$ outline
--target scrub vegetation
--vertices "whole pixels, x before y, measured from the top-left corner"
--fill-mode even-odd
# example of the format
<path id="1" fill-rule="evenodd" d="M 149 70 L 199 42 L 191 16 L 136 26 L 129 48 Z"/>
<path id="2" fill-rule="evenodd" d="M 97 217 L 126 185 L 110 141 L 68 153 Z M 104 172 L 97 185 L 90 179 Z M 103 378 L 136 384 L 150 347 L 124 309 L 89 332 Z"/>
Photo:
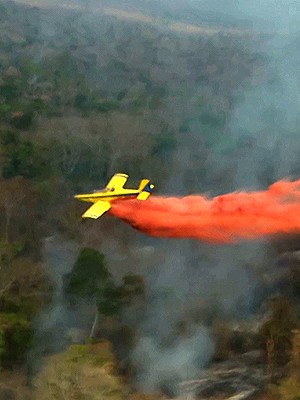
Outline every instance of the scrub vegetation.
<path id="1" fill-rule="evenodd" d="M 144 390 L 134 351 L 142 330 L 144 318 L 154 300 L 152 266 L 160 264 L 165 252 L 161 247 L 152 254 L 145 238 L 110 217 L 99 222 L 80 220 L 84 207 L 72 199 L 73 194 L 104 186 L 114 172 L 127 172 L 133 186 L 144 176 L 159 184 L 158 193 L 223 192 L 237 188 L 236 165 L 223 160 L 242 160 L 248 149 L 254 149 L 256 143 L 250 135 L 237 138 L 229 133 L 232 113 L 242 100 L 244 89 L 253 90 L 270 83 L 267 55 L 257 51 L 268 35 L 247 32 L 237 36 L 226 34 L 181 34 L 137 21 L 123 21 L 112 16 L 65 9 L 44 9 L 0 0 L 0 331 L 0 391 L 16 391 L 16 398 L 27 399 L 28 392 L 36 399 L 152 400 L 172 395 L 172 377 L 168 376 L 154 389 Z M 255 261 L 248 267 L 255 276 L 257 293 L 247 311 L 254 318 L 262 317 L 259 328 L 254 330 L 255 322 L 237 331 L 235 323 L 243 321 L 243 299 L 239 303 L 240 309 L 235 318 L 214 299 L 197 297 L 187 306 L 178 295 L 170 277 L 163 290 L 161 310 L 176 298 L 185 310 L 160 340 L 158 349 L 171 348 L 176 341 L 190 338 L 193 324 L 201 324 L 208 329 L 215 344 L 209 363 L 217 363 L 252 350 L 261 350 L 261 359 L 271 376 L 266 395 L 279 400 L 299 400 L 299 300 L 300 294 L 299 255 L 299 235 L 291 239 L 279 238 L 268 243 L 277 260 L 271 259 L 270 266 L 281 270 L 278 274 Z M 256 182 L 261 187 L 277 179 L 277 171 L 271 161 L 270 151 L 277 155 L 278 149 L 275 145 L 259 155 L 264 162 Z M 16 390 L 7 377 L 7 373 L 25 376 L 25 381 Z M 290 149 L 299 149 L 298 137 L 289 131 Z M 300 171 L 299 160 L 291 160 L 291 170 L 296 176 Z M 70 242 L 75 249 L 69 258 L 68 247 Z M 67 269 L 65 260 L 73 260 Z M 220 156 L 222 169 L 216 164 Z M 150 363 L 145 352 L 145 364 Z M 274 110 L 269 110 L 268 119 Z"/>

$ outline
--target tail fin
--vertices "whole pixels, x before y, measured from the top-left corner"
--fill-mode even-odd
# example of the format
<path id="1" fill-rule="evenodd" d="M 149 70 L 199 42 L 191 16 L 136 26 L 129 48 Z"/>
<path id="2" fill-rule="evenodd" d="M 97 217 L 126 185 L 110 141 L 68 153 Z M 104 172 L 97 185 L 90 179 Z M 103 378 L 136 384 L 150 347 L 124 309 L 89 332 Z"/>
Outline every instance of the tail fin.
<path id="1" fill-rule="evenodd" d="M 138 189 L 140 191 L 142 191 L 147 185 L 150 181 L 149 179 L 142 179 L 139 184 Z"/>
<path id="2" fill-rule="evenodd" d="M 138 189 L 140 192 L 138 196 L 137 197 L 138 200 L 145 200 L 149 197 L 152 192 L 152 190 L 154 187 L 154 185 L 150 184 L 150 180 L 146 179 L 144 179 L 140 181 L 140 183 Z"/>

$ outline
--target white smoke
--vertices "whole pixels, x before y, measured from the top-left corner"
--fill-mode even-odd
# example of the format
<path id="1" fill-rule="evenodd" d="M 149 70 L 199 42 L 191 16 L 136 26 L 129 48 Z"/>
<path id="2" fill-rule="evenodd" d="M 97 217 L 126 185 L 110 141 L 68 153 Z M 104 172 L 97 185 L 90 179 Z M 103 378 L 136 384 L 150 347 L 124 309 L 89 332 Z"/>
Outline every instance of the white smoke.
<path id="1" fill-rule="evenodd" d="M 179 390 L 178 385 L 181 381 L 197 376 L 199 369 L 205 365 L 209 360 L 213 352 L 213 345 L 206 327 L 196 327 L 191 336 L 178 338 L 168 346 L 162 346 L 152 337 L 142 337 L 139 341 L 132 355 L 132 360 L 138 369 L 137 386 L 142 389 L 150 392 L 159 388 L 163 388 L 168 390 L 172 393 L 178 393 Z"/>
<path id="2" fill-rule="evenodd" d="M 65 275 L 70 272 L 78 256 L 78 247 L 75 242 L 63 240 L 60 236 L 52 236 L 44 239 L 43 254 L 43 265 L 46 273 L 50 279 L 53 289 L 51 295 L 51 301 L 38 316 L 35 322 L 35 335 L 32 348 L 28 357 L 28 367 L 29 371 L 33 372 L 38 368 L 43 356 L 52 352 L 62 350 L 68 341 L 66 333 L 70 326 L 74 326 L 76 318 L 75 314 L 68 309 L 63 297 L 63 280 Z"/>
<path id="3" fill-rule="evenodd" d="M 259 47 L 252 50 L 264 59 L 248 80 L 241 85 L 235 94 L 240 99 L 234 106 L 224 133 L 203 163 L 203 168 L 207 171 L 206 189 L 217 192 L 228 189 L 253 189 L 268 185 L 270 180 L 300 173 L 298 158 L 299 150 L 297 111 L 299 107 L 299 54 L 296 34 L 300 20 L 300 5 L 294 1 L 272 0 L 259 1 L 219 0 L 204 1 L 194 0 L 135 1 L 106 1 L 106 6 L 126 8 L 129 12 L 134 8 L 154 16 L 167 12 L 170 19 L 174 18 L 196 24 L 202 24 L 204 12 L 210 17 L 214 26 L 218 23 L 228 26 L 236 24 L 236 20 L 243 21 L 255 31 L 273 34 L 260 40 Z M 137 377 L 138 386 L 149 391 L 157 390 L 165 384 L 176 394 L 180 380 L 194 378 L 211 359 L 214 349 L 209 329 L 203 316 L 203 302 L 208 310 L 216 306 L 218 312 L 227 318 L 247 318 L 252 312 L 256 284 L 256 277 L 246 268 L 247 264 L 262 264 L 267 250 L 265 243 L 243 244 L 231 247 L 209 246 L 193 242 L 152 240 L 156 253 L 162 255 L 155 268 L 145 273 L 148 293 L 145 313 L 136 322 L 133 315 L 124 316 L 125 321 L 134 323 L 139 334 L 131 359 L 138 370 Z M 45 256 L 50 273 L 56 285 L 53 305 L 41 316 L 40 323 L 44 331 L 57 332 L 57 340 L 54 344 L 59 344 L 60 337 L 57 327 L 65 327 L 72 318 L 64 306 L 62 299 L 62 281 L 64 274 L 69 272 L 77 256 L 77 251 L 73 244 L 61 244 L 56 241 L 45 248 Z M 184 194 L 186 188 L 182 181 L 189 175 L 193 165 L 190 153 L 193 149 L 193 157 L 201 157 L 202 141 L 201 135 L 193 135 L 193 144 L 179 150 L 176 158 L 178 174 L 168 185 L 168 192 Z M 170 49 L 168 62 L 170 71 L 180 64 Z M 187 333 L 179 334 L 177 328 L 181 322 L 188 323 Z M 196 176 L 193 189 L 198 192 L 202 190 L 201 178 Z M 169 97 L 169 107 L 176 115 L 178 111 Z M 243 46 L 243 39 L 231 38 L 237 46 Z M 215 175 L 220 175 L 222 179 L 222 189 L 216 182 Z M 200 95 L 209 84 L 198 85 Z M 233 175 L 226 175 L 229 166 Z M 221 51 L 221 46 L 216 46 L 215 51 Z M 89 6 L 100 3 L 90 1 Z M 189 68 L 183 71 L 189 76 Z M 232 152 L 238 146 L 239 151 Z"/>

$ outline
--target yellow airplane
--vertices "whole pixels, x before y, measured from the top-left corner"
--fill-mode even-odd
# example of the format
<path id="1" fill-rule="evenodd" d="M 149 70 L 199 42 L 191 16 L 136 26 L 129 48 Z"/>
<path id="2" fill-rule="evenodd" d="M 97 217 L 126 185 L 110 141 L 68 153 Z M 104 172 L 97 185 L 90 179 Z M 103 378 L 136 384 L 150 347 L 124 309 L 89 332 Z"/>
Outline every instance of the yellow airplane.
<path id="1" fill-rule="evenodd" d="M 123 188 L 128 178 L 128 175 L 121 173 L 116 173 L 110 180 L 107 185 L 104 189 L 97 190 L 92 193 L 84 194 L 78 194 L 74 196 L 78 200 L 86 202 L 94 203 L 82 216 L 82 218 L 90 218 L 97 219 L 110 209 L 112 201 L 122 199 L 122 200 L 136 198 L 139 200 L 145 200 L 149 197 L 152 192 L 154 185 L 150 183 L 149 179 L 142 179 L 137 189 L 129 189 Z"/>

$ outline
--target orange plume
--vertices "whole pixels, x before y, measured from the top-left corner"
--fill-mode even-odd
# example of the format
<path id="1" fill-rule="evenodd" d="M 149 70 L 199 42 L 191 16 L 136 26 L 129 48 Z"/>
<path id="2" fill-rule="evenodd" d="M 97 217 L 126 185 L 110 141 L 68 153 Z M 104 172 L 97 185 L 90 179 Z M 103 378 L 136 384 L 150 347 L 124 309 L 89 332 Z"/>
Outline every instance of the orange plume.
<path id="1" fill-rule="evenodd" d="M 174 238 L 190 238 L 213 242 L 232 242 L 242 239 L 252 239 L 268 235 L 283 233 L 300 233 L 300 180 L 291 182 L 282 180 L 273 184 L 266 191 L 244 192 L 236 192 L 209 198 L 205 196 L 197 195 L 182 197 L 170 197 L 152 196 L 146 201 L 133 200 L 113 202 L 110 214 L 121 219 L 140 231 L 152 236 Z"/>

